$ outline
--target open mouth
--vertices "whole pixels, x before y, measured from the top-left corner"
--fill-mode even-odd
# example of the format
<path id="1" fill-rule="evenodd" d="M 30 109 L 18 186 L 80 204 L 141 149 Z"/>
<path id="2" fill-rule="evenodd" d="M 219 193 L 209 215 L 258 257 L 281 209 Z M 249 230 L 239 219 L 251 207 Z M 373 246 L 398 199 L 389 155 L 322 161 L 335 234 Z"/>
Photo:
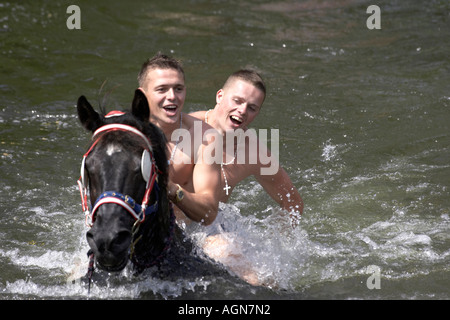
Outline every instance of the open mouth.
<path id="1" fill-rule="evenodd" d="M 175 105 L 167 105 L 169 106 L 164 106 L 163 108 L 168 116 L 172 116 L 176 115 L 177 110 L 177 106 Z"/>
<path id="2" fill-rule="evenodd" d="M 237 116 L 233 115 L 229 116 L 230 120 L 234 125 L 239 126 L 242 124 L 243 120 L 243 119 Z"/>

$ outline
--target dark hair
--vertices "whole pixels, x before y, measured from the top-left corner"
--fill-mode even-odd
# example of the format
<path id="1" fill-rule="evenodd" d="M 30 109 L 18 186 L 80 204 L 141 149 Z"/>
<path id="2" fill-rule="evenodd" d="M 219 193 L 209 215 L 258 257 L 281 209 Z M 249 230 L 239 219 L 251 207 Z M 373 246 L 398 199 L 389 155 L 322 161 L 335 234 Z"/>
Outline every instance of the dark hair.
<path id="1" fill-rule="evenodd" d="M 148 71 L 152 69 L 173 69 L 181 73 L 184 80 L 184 71 L 181 62 L 175 59 L 160 52 L 158 52 L 155 56 L 147 60 L 142 66 L 137 78 L 138 80 L 139 86 L 143 87 L 145 81 L 147 76 Z"/>
<path id="2" fill-rule="evenodd" d="M 223 86 L 223 88 L 224 88 L 236 79 L 239 79 L 250 83 L 264 93 L 264 99 L 266 95 L 266 87 L 264 82 L 262 78 L 256 71 L 248 69 L 242 69 L 235 72 L 231 75 L 228 78 Z"/>

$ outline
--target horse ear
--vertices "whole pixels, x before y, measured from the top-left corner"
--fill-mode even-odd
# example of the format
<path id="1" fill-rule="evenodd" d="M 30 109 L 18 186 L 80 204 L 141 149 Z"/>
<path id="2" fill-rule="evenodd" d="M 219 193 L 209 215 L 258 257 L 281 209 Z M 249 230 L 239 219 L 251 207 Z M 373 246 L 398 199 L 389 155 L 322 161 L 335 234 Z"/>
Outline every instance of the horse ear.
<path id="1" fill-rule="evenodd" d="M 85 96 L 80 96 L 77 103 L 77 110 L 79 119 L 82 125 L 88 130 L 93 132 L 98 128 L 101 126 L 101 119 L 98 113 L 96 112 L 88 101 Z"/>
<path id="2" fill-rule="evenodd" d="M 134 100 L 133 98 L 131 113 L 136 117 L 142 121 L 145 122 L 149 122 L 150 112 L 148 101 L 147 98 L 141 89 L 136 89 L 135 91 Z"/>

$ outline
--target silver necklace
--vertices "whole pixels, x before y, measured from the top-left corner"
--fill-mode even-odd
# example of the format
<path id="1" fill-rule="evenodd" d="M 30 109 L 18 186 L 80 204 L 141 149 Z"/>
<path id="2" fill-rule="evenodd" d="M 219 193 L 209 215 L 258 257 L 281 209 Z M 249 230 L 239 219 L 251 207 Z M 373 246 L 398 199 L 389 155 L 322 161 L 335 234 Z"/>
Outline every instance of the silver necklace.
<path id="1" fill-rule="evenodd" d="M 205 114 L 205 122 L 208 123 L 208 113 L 213 109 L 209 109 Z"/>
<path id="2" fill-rule="evenodd" d="M 169 166 L 172 161 L 173 163 L 173 161 L 178 144 L 180 140 L 180 137 L 179 137 L 175 144 L 175 146 L 172 150 L 170 159 L 168 161 L 167 159 L 168 164 Z M 180 130 L 182 126 L 182 113 L 180 113 Z"/>
<path id="3" fill-rule="evenodd" d="M 225 190 L 227 197 L 229 193 L 229 189 L 231 189 L 231 188 L 228 184 L 227 179 L 224 168 L 223 169 L 223 165 L 221 162 L 221 169 L 224 179 L 225 183 L 225 187 L 222 189 Z"/>
<path id="4" fill-rule="evenodd" d="M 234 156 L 229 162 L 223 163 L 223 159 L 221 163 L 221 168 L 222 174 L 224 178 L 225 186 L 223 189 L 228 197 L 229 193 L 229 189 L 231 189 L 231 186 L 228 185 L 227 177 L 225 171 L 223 167 L 231 164 L 235 161 L 238 146 L 236 146 L 236 150 L 235 151 Z M 213 109 L 209 109 L 205 114 L 205 122 L 208 123 L 208 113 Z M 239 146 L 239 142 L 238 140 L 238 144 Z"/>
<path id="5" fill-rule="evenodd" d="M 223 167 L 230 164 L 234 163 L 234 162 L 236 158 L 238 148 L 240 141 L 241 135 L 236 146 L 236 149 L 233 158 L 228 162 L 223 163 L 223 160 L 221 164 L 221 169 L 224 179 L 225 183 L 225 187 L 222 189 L 225 190 L 227 196 L 229 194 L 228 190 L 232 188 L 228 185 L 227 179 L 224 168 Z"/>

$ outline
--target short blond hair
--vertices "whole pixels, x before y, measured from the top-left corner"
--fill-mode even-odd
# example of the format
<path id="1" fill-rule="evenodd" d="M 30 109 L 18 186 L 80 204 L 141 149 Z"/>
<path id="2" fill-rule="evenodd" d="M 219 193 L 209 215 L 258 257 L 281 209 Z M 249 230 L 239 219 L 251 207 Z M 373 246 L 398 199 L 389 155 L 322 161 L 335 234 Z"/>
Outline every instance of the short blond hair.
<path id="1" fill-rule="evenodd" d="M 223 88 L 224 89 L 229 85 L 235 80 L 238 79 L 242 80 L 251 84 L 260 90 L 264 93 L 264 98 L 265 100 L 266 92 L 266 87 L 264 82 L 262 78 L 256 71 L 249 69 L 242 69 L 235 72 L 227 78 L 226 82 L 224 83 Z"/>
<path id="2" fill-rule="evenodd" d="M 182 74 L 183 78 L 185 77 L 184 72 L 182 65 L 180 61 L 175 59 L 160 52 L 158 52 L 155 56 L 147 60 L 142 66 L 137 78 L 138 79 L 138 83 L 140 87 L 144 87 L 145 82 L 149 71 L 155 69 L 173 69 L 177 71 Z"/>

